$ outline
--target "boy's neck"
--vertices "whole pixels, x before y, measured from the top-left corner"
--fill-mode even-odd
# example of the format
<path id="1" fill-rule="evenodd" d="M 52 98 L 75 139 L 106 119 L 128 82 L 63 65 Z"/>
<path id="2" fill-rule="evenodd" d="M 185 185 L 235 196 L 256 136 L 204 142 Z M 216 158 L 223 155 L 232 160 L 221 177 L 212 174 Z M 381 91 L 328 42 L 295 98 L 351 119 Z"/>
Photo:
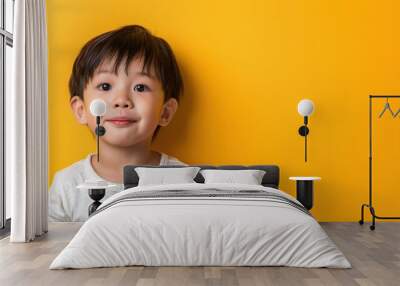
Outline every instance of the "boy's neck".
<path id="1" fill-rule="evenodd" d="M 102 142 L 100 150 L 100 162 L 97 161 L 97 154 L 91 157 L 91 164 L 94 170 L 99 176 L 108 181 L 116 183 L 122 183 L 123 177 L 123 167 L 126 165 L 160 165 L 161 154 L 150 149 L 148 145 L 135 145 L 134 147 L 126 148 L 118 148 L 105 144 Z"/>

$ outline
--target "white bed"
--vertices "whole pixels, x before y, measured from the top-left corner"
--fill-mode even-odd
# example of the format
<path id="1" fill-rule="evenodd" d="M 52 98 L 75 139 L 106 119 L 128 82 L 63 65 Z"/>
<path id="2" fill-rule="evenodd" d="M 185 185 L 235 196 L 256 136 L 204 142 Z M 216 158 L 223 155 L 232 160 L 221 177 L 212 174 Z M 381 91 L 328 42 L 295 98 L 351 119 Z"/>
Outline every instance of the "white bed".
<path id="1" fill-rule="evenodd" d="M 108 267 L 135 265 L 158 266 L 276 266 L 350 268 L 350 264 L 343 254 L 330 239 L 318 223 L 306 210 L 299 207 L 299 203 L 291 196 L 279 190 L 259 185 L 186 183 L 182 184 L 139 186 L 130 188 L 109 198 L 101 205 L 96 213 L 86 221 L 72 240 L 50 265 L 50 269 Z M 226 197 L 215 195 L 215 192 L 226 193 Z M 176 195 L 164 197 L 166 191 Z M 190 196 L 191 193 L 202 194 L 201 196 Z"/>

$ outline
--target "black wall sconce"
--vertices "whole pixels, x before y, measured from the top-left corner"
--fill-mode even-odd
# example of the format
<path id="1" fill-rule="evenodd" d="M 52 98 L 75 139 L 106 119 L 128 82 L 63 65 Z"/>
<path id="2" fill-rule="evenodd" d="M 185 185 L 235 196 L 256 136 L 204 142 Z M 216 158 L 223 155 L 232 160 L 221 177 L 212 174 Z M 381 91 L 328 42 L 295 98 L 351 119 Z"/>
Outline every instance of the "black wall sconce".
<path id="1" fill-rule="evenodd" d="M 300 127 L 298 131 L 300 135 L 304 137 L 305 139 L 305 162 L 307 162 L 307 137 L 309 133 L 308 122 L 308 117 L 313 113 L 314 109 L 314 105 L 312 101 L 308 99 L 302 99 L 298 104 L 298 112 L 300 115 L 304 117 L 304 125 Z"/>
<path id="2" fill-rule="evenodd" d="M 104 127 L 105 126 L 100 125 L 100 120 L 101 116 L 104 116 L 106 112 L 106 103 L 101 99 L 96 99 L 91 102 L 90 107 L 90 111 L 92 115 L 96 117 L 96 127 L 95 131 L 97 139 L 97 160 L 99 163 L 99 158 L 100 152 L 99 147 L 99 137 L 104 135 L 106 131 Z"/>

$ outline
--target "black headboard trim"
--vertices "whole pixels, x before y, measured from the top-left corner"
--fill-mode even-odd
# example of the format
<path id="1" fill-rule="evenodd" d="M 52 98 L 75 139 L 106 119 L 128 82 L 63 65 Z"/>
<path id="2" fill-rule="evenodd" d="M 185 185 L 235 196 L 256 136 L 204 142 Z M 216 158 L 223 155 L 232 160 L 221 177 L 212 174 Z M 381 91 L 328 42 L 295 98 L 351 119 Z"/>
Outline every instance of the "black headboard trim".
<path id="1" fill-rule="evenodd" d="M 279 167 L 275 165 L 251 165 L 247 166 L 241 165 L 223 165 L 219 166 L 205 165 L 189 165 L 192 166 L 199 167 L 203 170 L 204 169 L 210 169 L 231 170 L 254 169 L 267 171 L 262 180 L 262 186 L 270 187 L 278 189 L 279 185 Z M 147 165 L 128 165 L 124 167 L 123 179 L 124 183 L 124 189 L 135 187 L 138 185 L 139 178 L 137 172 L 136 174 L 135 168 L 139 167 L 156 168 L 173 168 L 188 167 L 190 166 L 174 165 L 165 165 L 161 166 Z M 204 183 L 204 178 L 199 172 L 194 180 L 198 183 Z"/>

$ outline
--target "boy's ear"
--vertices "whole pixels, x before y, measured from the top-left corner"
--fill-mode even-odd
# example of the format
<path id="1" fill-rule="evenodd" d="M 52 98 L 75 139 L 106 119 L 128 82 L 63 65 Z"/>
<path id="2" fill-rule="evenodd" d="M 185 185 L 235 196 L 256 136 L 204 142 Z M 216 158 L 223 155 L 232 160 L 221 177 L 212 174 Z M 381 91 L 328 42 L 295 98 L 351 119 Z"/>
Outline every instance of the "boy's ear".
<path id="1" fill-rule="evenodd" d="M 87 124 L 86 111 L 84 103 L 82 99 L 78 96 L 73 96 L 70 101 L 70 105 L 73 112 L 77 120 L 80 124 Z"/>
<path id="2" fill-rule="evenodd" d="M 175 98 L 171 98 L 164 104 L 159 124 L 161 126 L 166 126 L 171 122 L 174 115 L 177 110 L 178 106 L 178 103 L 176 99 Z"/>

